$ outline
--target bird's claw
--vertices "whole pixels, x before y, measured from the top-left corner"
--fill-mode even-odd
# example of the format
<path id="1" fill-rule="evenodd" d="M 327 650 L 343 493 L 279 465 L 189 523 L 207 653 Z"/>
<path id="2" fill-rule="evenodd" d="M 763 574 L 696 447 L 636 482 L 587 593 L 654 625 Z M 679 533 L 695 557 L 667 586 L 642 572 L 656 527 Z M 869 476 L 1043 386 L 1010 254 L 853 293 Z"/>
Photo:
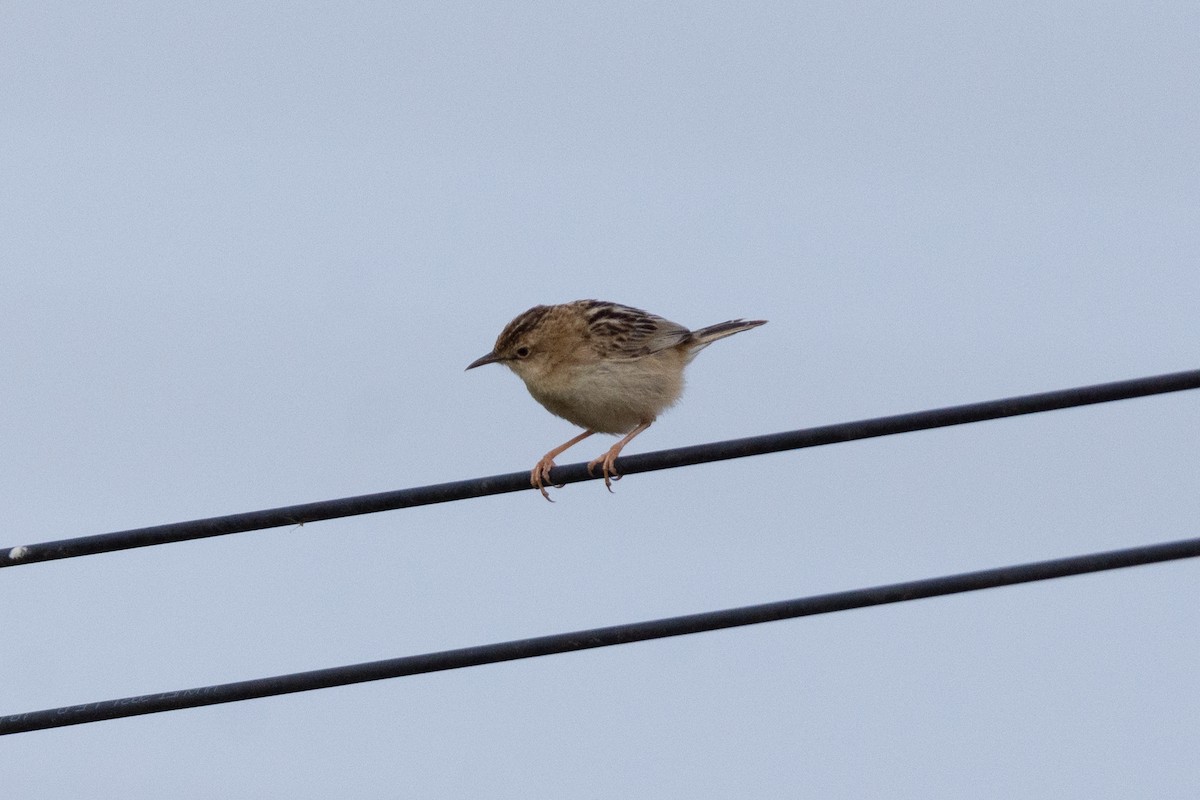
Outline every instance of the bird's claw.
<path id="1" fill-rule="evenodd" d="M 543 459 L 536 464 L 531 473 L 531 485 L 538 490 L 547 501 L 554 502 L 545 487 L 549 480 L 549 475 L 550 471 L 555 465 L 552 460 Z M 566 484 L 557 484 L 554 488 L 561 488 Z"/>
<path id="2" fill-rule="evenodd" d="M 614 463 L 615 459 L 610 457 L 609 453 L 608 453 L 588 463 L 587 467 L 589 475 L 594 475 L 593 468 L 598 464 L 601 466 L 603 479 L 607 490 L 613 494 L 612 482 L 618 481 L 622 476 L 616 472 Z"/>

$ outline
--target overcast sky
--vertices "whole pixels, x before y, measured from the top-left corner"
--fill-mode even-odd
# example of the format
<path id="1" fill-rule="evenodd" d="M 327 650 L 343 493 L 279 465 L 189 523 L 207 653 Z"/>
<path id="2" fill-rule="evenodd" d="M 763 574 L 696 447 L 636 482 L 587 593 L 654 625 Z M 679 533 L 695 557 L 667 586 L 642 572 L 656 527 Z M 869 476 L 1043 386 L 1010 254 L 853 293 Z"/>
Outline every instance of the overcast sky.
<path id="1" fill-rule="evenodd" d="M 631 453 L 1200 367 L 1200 4 L 1178 3 L 230 3 L 3 2 L 0 14 L 0 547 L 522 470 L 576 430 L 542 410 L 507 369 L 464 370 L 514 315 L 535 304 L 593 297 L 639 306 L 693 328 L 743 316 L 771 324 L 713 345 L 692 364 L 685 400 L 630 446 Z M 0 738 L 3 794 L 10 798 L 657 797 L 1187 798 L 1200 786 L 1199 563 L 1181 562 L 700 635 Z M 558 489 L 553 506 L 530 492 L 2 570 L 1 715 L 729 607 L 1200 535 L 1200 394 L 1180 394 L 648 474 Z M 611 443 L 595 436 L 562 461 L 591 460 Z"/>

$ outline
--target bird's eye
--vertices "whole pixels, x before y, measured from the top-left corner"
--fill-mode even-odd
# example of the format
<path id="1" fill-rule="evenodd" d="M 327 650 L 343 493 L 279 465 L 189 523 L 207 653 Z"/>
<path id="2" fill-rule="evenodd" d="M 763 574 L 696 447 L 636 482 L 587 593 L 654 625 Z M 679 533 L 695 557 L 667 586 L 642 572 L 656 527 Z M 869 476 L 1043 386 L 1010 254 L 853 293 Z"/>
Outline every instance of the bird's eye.
<path id="1" fill-rule="evenodd" d="M 527 346 L 522 346 L 516 349 L 515 353 L 517 357 L 522 359 L 528 357 L 530 354 L 530 348 Z"/>

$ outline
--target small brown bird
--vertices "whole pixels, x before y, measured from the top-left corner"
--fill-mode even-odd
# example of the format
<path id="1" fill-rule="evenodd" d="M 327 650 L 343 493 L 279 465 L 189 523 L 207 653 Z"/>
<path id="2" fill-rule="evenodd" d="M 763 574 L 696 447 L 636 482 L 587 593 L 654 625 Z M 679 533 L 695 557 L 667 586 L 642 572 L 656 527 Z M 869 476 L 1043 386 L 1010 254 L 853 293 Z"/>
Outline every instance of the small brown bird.
<path id="1" fill-rule="evenodd" d="M 533 307 L 511 321 L 500 334 L 491 352 L 469 364 L 467 370 L 490 363 L 504 363 L 524 381 L 531 395 L 550 412 L 586 430 L 543 456 L 531 471 L 531 483 L 549 501 L 546 485 L 556 456 L 594 433 L 625 434 L 611 449 L 588 464 L 589 473 L 600 464 L 606 487 L 611 491 L 611 480 L 620 479 L 613 464 L 625 445 L 651 425 L 659 414 L 677 402 L 683 390 L 683 370 L 699 351 L 714 341 L 765 324 L 765 320 L 732 320 L 692 331 L 678 324 L 636 308 L 599 300 L 581 300 L 559 305 Z"/>

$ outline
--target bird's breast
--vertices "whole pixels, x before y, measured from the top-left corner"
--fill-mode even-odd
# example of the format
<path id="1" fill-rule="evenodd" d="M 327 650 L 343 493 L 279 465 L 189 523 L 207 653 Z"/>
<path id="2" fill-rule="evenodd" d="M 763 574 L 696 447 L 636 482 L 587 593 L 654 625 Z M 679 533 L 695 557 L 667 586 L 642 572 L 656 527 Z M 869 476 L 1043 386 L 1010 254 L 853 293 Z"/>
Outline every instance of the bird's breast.
<path id="1" fill-rule="evenodd" d="M 684 361 L 677 352 L 671 350 L 636 360 L 602 360 L 588 364 L 563 365 L 547 374 L 525 379 L 527 387 L 533 397 L 550 412 L 588 430 L 613 434 L 626 433 L 642 422 L 654 420 L 659 414 L 678 400 L 683 390 L 682 370 Z"/>

